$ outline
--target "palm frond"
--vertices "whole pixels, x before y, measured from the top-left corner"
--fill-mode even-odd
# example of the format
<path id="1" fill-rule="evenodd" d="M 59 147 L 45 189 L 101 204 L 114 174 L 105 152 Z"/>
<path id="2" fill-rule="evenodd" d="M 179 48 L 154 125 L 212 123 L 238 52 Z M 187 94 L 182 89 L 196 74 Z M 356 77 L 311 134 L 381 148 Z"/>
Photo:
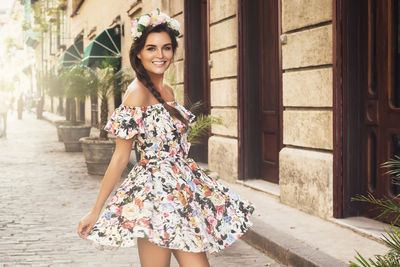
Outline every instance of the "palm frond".
<path id="1" fill-rule="evenodd" d="M 400 217 L 400 205 L 396 199 L 400 196 L 399 195 L 392 199 L 386 197 L 382 199 L 378 199 L 374 197 L 371 193 L 368 193 L 367 196 L 361 195 L 357 195 L 356 197 L 352 198 L 352 201 L 357 201 L 366 202 L 371 204 L 376 205 L 376 209 L 379 210 L 380 214 L 376 218 L 381 218 L 386 217 L 392 215 L 396 215 L 395 219 L 393 220 L 393 224 L 395 224 L 399 221 Z"/>
<path id="2" fill-rule="evenodd" d="M 400 184 L 400 156 L 396 155 L 395 154 L 394 158 L 386 162 L 381 165 L 384 168 L 389 168 L 391 169 L 386 172 L 388 174 L 394 175 L 394 177 L 392 177 L 393 183 L 398 184 Z"/>
<path id="3" fill-rule="evenodd" d="M 375 255 L 373 260 L 372 258 L 366 259 L 358 252 L 355 258 L 358 263 L 350 261 L 350 266 L 356 267 L 361 266 L 365 267 L 374 266 L 385 267 L 400 266 L 400 230 L 394 226 L 400 219 L 400 204 L 398 200 L 400 198 L 400 194 L 392 198 L 385 197 L 382 199 L 377 199 L 369 192 L 367 196 L 359 195 L 352 199 L 352 200 L 364 202 L 372 204 L 376 206 L 380 213 L 377 218 L 392 216 L 391 225 L 390 229 L 386 229 L 386 235 L 383 235 L 382 239 L 390 249 L 389 252 L 384 255 Z M 388 161 L 381 165 L 384 168 L 390 168 L 388 174 L 395 175 L 390 177 L 393 183 L 400 185 L 400 157 L 395 154 L 395 158 Z"/>
<path id="4" fill-rule="evenodd" d="M 201 101 L 192 102 L 190 98 L 186 95 L 185 98 L 185 106 L 189 111 L 197 116 L 201 111 L 204 107 L 204 103 Z"/>
<path id="5" fill-rule="evenodd" d="M 197 117 L 196 121 L 190 128 L 188 135 L 188 141 L 192 144 L 198 144 L 201 142 L 199 140 L 201 136 L 208 133 L 208 129 L 210 128 L 212 124 L 222 124 L 222 122 L 221 118 L 209 115 L 199 114 Z"/>
<path id="6" fill-rule="evenodd" d="M 386 235 L 383 236 L 383 240 L 390 249 L 391 247 L 391 253 L 395 253 L 393 254 L 398 256 L 396 257 L 400 257 L 400 231 L 396 226 L 392 225 L 391 225 L 390 229 L 385 229 Z"/>
<path id="7" fill-rule="evenodd" d="M 91 75 L 91 69 L 81 64 L 77 64 L 63 70 L 60 74 L 60 79 L 62 83 L 65 88 L 65 95 L 69 98 L 76 98 L 80 100 L 84 100 L 90 94 L 92 90 L 92 82 L 89 78 Z"/>
<path id="8" fill-rule="evenodd" d="M 357 251 L 357 256 L 355 257 L 358 263 L 354 262 L 355 261 L 350 261 L 350 267 L 398 267 L 400 266 L 400 262 L 398 256 L 393 255 L 389 253 L 385 255 L 375 255 L 373 260 L 370 258 L 366 259 L 358 252 Z"/>

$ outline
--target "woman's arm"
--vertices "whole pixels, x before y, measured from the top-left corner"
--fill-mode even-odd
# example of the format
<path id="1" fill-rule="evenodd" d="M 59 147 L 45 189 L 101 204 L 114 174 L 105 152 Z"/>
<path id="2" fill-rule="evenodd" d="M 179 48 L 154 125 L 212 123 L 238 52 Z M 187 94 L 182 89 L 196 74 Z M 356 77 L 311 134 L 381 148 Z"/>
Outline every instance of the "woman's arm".
<path id="1" fill-rule="evenodd" d="M 91 211 L 79 221 L 78 230 L 78 235 L 82 238 L 86 237 L 89 233 L 95 224 L 104 205 L 104 204 L 120 178 L 123 171 L 125 169 L 129 159 L 134 139 L 125 140 L 117 137 L 116 142 L 116 148 L 114 152 L 101 184 L 97 198 L 95 203 Z"/>

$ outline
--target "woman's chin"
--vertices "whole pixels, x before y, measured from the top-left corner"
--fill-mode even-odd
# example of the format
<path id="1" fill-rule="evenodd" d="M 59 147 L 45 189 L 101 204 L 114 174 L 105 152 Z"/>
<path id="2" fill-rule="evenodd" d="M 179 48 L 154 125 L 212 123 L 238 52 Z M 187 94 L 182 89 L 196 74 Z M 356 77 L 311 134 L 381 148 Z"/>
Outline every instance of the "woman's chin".
<path id="1" fill-rule="evenodd" d="M 153 75 L 164 75 L 164 74 L 168 68 L 164 68 L 162 69 L 155 69 L 147 70 L 148 72 L 149 73 Z"/>

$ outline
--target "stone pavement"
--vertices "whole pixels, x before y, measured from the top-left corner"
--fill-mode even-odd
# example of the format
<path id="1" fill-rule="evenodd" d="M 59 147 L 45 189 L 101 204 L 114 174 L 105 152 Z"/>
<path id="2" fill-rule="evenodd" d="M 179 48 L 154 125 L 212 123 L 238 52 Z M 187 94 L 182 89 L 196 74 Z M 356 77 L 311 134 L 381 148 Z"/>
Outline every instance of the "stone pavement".
<path id="1" fill-rule="evenodd" d="M 80 218 L 90 210 L 95 200 L 101 181 L 102 177 L 88 175 L 82 153 L 65 153 L 63 143 L 57 142 L 56 128 L 48 122 L 37 120 L 33 114 L 24 113 L 23 120 L 16 120 L 16 114 L 9 116 L 7 138 L 0 138 L 0 209 L 2 213 L 0 217 L 0 266 L 140 266 L 136 248 L 127 248 L 111 251 L 100 251 L 79 238 L 76 232 L 77 224 Z M 215 255 L 209 255 L 211 266 L 245 266 L 249 267 L 264 266 L 282 266 L 247 244 L 243 240 L 239 240 L 219 254 Z M 177 267 L 178 265 L 173 257 L 171 266 Z"/>

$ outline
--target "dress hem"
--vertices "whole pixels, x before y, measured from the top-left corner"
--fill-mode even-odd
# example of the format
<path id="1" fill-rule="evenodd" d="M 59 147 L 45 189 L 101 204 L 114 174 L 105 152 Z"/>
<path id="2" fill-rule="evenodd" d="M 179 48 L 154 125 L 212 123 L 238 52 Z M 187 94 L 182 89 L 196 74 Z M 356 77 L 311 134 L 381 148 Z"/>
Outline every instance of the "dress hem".
<path id="1" fill-rule="evenodd" d="M 125 248 L 136 247 L 137 245 L 136 238 L 144 238 L 148 239 L 148 241 L 160 247 L 167 248 L 173 250 L 181 250 L 187 252 L 199 253 L 200 252 L 207 252 L 212 255 L 217 253 L 232 245 L 233 243 L 242 237 L 253 224 L 251 221 L 248 221 L 246 227 L 242 233 L 238 234 L 237 235 L 235 239 L 230 242 L 226 241 L 227 243 L 223 246 L 225 247 L 218 247 L 218 249 L 192 249 L 190 250 L 182 248 L 173 247 L 169 247 L 155 242 L 147 236 L 146 238 L 146 235 L 140 236 L 138 235 L 132 236 L 136 239 L 129 245 L 125 245 L 123 241 L 121 245 L 111 245 L 108 241 L 102 242 L 104 241 L 95 241 L 93 238 L 89 237 L 84 238 L 87 242 L 95 247 L 100 250 L 116 250 L 120 248 Z"/>

